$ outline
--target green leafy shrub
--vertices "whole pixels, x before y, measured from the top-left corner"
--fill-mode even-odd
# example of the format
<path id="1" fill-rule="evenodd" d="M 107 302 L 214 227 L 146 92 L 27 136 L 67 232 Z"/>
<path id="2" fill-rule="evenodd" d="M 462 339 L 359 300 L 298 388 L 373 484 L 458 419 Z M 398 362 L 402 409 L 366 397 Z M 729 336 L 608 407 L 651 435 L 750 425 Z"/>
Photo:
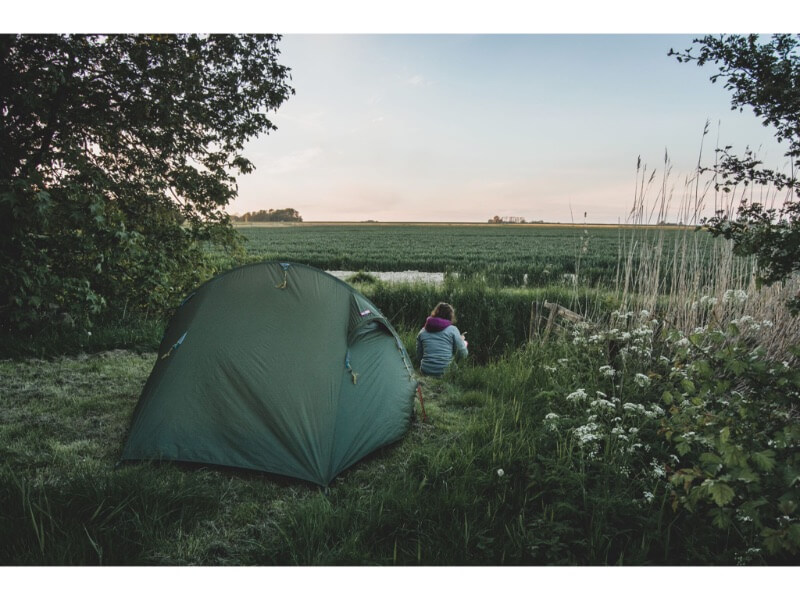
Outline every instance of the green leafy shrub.
<path id="1" fill-rule="evenodd" d="M 718 528 L 747 546 L 745 551 L 736 553 L 740 562 L 758 561 L 763 552 L 779 562 L 800 554 L 800 514 L 797 510 L 800 499 L 800 425 L 796 411 L 800 395 L 800 372 L 787 361 L 770 360 L 759 348 L 752 349 L 741 337 L 742 330 L 766 325 L 740 319 L 723 330 L 697 331 L 684 338 L 674 333 L 667 339 L 675 349 L 669 372 L 664 376 L 662 398 L 669 411 L 662 432 L 680 457 L 680 464 L 671 475 L 673 508 L 680 507 L 709 520 Z"/>
<path id="2" fill-rule="evenodd" d="M 374 284 L 378 282 L 378 278 L 368 272 L 362 271 L 364 270 L 360 270 L 346 278 L 346 281 L 351 284 Z"/>

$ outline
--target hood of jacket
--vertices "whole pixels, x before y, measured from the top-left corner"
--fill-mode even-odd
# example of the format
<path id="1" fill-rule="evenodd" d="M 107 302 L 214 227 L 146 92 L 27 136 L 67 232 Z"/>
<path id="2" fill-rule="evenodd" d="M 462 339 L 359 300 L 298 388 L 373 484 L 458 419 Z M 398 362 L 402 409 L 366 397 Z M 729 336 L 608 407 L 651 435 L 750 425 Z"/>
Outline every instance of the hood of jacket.
<path id="1" fill-rule="evenodd" d="M 449 320 L 437 317 L 428 317 L 426 321 L 424 326 L 425 330 L 429 332 L 434 333 L 444 330 L 452 324 Z"/>

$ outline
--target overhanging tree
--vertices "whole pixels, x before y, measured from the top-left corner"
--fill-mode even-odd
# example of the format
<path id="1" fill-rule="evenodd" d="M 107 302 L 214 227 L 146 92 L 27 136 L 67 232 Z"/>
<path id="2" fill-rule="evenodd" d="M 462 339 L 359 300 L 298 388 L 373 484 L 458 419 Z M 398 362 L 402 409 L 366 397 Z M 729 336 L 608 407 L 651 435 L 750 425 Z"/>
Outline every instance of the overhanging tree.
<path id="1" fill-rule="evenodd" d="M 800 182 L 795 174 L 795 164 L 800 156 L 800 36 L 785 34 L 772 35 L 767 41 L 754 34 L 709 36 L 693 40 L 697 46 L 681 52 L 670 50 L 669 54 L 681 62 L 693 62 L 700 66 L 710 63 L 717 65 L 719 72 L 710 77 L 713 83 L 722 77 L 726 89 L 732 91 L 732 108 L 741 111 L 748 105 L 766 126 L 775 128 L 777 141 L 788 143 L 786 156 L 790 163 L 789 174 L 765 168 L 752 150 L 747 149 L 741 157 L 733 153 L 731 147 L 720 149 L 721 159 L 714 168 L 720 176 L 718 187 L 729 191 L 736 185 L 767 184 L 787 193 L 781 206 L 769 207 L 744 196 L 735 215 L 721 211 L 707 221 L 711 234 L 733 240 L 737 254 L 755 256 L 760 269 L 760 282 L 769 284 L 784 280 L 800 269 Z M 800 291 L 790 305 L 794 312 L 800 311 Z"/>
<path id="2" fill-rule="evenodd" d="M 162 310 L 205 275 L 200 245 L 209 241 L 230 243 L 234 237 L 225 208 L 237 192 L 235 176 L 252 171 L 254 165 L 241 154 L 247 140 L 276 128 L 269 117 L 293 92 L 288 68 L 277 63 L 279 36 L 267 35 L 1 35 L 0 40 L 0 325 L 14 331 L 52 322 L 84 322 L 110 305 L 129 312 Z"/>

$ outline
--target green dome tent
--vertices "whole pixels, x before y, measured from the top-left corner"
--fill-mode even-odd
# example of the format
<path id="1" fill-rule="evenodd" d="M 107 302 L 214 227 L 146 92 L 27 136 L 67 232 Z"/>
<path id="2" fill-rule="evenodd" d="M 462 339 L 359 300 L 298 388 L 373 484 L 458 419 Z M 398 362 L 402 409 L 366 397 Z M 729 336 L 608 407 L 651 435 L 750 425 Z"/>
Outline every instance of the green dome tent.
<path id="1" fill-rule="evenodd" d="M 170 320 L 155 364 L 134 412 L 121 460 L 173 460 L 247 468 L 297 478 L 327 486 L 336 475 L 376 449 L 399 439 L 408 431 L 417 383 L 407 354 L 395 330 L 373 304 L 347 284 L 318 269 L 293 263 L 266 262 L 237 268 L 208 281 L 187 297 Z"/>

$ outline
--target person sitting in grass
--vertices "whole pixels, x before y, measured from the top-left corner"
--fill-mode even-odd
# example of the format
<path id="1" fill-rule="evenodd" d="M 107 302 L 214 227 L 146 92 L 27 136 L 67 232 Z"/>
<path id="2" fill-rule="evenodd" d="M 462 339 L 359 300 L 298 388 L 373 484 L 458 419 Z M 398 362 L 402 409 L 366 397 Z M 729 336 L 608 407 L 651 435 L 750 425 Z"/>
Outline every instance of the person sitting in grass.
<path id="1" fill-rule="evenodd" d="M 467 343 L 465 337 L 453 323 L 456 321 L 455 312 L 450 304 L 440 302 L 436 306 L 420 331 L 416 339 L 416 346 L 417 358 L 420 362 L 420 370 L 423 375 L 441 376 L 454 358 L 459 359 L 465 358 L 468 354 Z"/>

